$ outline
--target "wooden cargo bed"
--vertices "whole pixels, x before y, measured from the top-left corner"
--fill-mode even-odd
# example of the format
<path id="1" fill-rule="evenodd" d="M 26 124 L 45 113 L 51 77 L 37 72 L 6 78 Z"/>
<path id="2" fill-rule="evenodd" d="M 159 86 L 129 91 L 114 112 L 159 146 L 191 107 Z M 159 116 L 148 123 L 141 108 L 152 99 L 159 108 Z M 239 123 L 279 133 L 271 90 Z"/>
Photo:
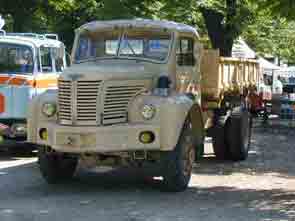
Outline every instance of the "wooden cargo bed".
<path id="1" fill-rule="evenodd" d="M 251 59 L 246 59 L 230 58 L 220 57 L 218 50 L 205 50 L 203 55 L 201 67 L 202 83 L 202 95 L 203 99 L 210 101 L 216 101 L 220 99 L 225 93 L 238 92 L 242 93 L 243 89 L 258 85 L 259 77 L 259 64 L 257 60 Z"/>

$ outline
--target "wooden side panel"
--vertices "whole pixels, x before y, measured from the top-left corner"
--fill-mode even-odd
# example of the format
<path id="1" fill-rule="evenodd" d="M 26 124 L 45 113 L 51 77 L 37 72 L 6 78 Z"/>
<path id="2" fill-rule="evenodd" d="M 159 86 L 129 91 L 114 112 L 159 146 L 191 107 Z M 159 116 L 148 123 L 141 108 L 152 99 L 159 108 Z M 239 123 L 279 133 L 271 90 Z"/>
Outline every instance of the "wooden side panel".
<path id="1" fill-rule="evenodd" d="M 220 57 L 218 50 L 205 50 L 203 56 L 201 65 L 202 83 L 202 93 L 203 97 L 207 100 L 216 99 L 220 98 L 220 93 L 228 91 L 239 91 L 242 93 L 243 89 L 248 87 L 252 85 L 257 85 L 259 78 L 259 64 L 257 60 L 251 59 L 246 59 L 230 58 Z"/>
<path id="2" fill-rule="evenodd" d="M 222 76 L 219 74 L 224 71 L 222 69 L 221 71 L 222 66 L 219 66 L 219 51 L 217 50 L 204 50 L 202 58 L 201 67 L 201 73 L 202 79 L 201 83 L 202 95 L 205 96 L 209 96 L 213 98 L 218 96 L 220 92 L 219 90 L 223 87 L 221 86 L 222 82 Z"/>

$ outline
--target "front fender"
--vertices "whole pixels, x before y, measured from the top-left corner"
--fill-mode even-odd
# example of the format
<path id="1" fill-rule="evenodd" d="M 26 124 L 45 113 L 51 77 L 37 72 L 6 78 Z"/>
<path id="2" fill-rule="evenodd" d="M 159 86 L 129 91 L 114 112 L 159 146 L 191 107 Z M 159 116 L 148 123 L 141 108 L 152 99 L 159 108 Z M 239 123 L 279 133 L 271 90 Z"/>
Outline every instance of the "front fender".
<path id="1" fill-rule="evenodd" d="M 47 91 L 37 96 L 32 99 L 29 105 L 27 116 L 27 141 L 31 143 L 36 143 L 37 141 L 37 132 L 38 124 L 40 124 L 40 122 L 52 121 L 56 121 L 57 120 L 57 116 L 56 115 L 52 117 L 49 118 L 43 115 L 41 109 L 42 109 L 42 105 L 46 102 L 50 102 L 55 103 L 57 102 L 57 90 L 47 90 Z"/>
<path id="2" fill-rule="evenodd" d="M 177 143 L 183 126 L 184 122 L 194 106 L 194 102 L 186 95 L 176 95 L 167 97 L 163 97 L 148 95 L 140 95 L 132 102 L 129 108 L 129 121 L 132 123 L 142 123 L 158 125 L 160 126 L 160 140 L 161 150 L 167 151 L 169 150 L 173 150 Z M 153 105 L 156 109 L 156 114 L 152 120 L 144 120 L 141 115 L 142 108 L 145 104 L 149 104 Z"/>

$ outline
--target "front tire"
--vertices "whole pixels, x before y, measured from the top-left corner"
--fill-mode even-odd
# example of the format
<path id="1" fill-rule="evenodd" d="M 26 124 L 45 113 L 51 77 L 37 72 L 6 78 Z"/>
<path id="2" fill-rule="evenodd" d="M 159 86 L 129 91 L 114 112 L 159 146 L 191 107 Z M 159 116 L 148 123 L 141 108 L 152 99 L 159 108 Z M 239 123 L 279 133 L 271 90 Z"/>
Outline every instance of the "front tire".
<path id="1" fill-rule="evenodd" d="M 195 145 L 193 141 L 192 125 L 190 119 L 189 121 L 189 117 L 185 122 L 180 136 L 177 144 L 174 150 L 170 152 L 165 154 L 164 166 L 163 185 L 165 191 L 176 192 L 184 191 L 187 187 L 189 183 L 191 176 L 193 168 L 193 164 L 195 160 Z"/>
<path id="2" fill-rule="evenodd" d="M 73 157 L 68 157 L 64 155 L 60 155 L 46 152 L 46 147 L 41 146 L 43 147 L 39 147 L 38 157 L 39 165 L 40 170 L 43 177 L 49 184 L 54 184 L 63 182 L 72 178 L 75 172 L 77 165 L 78 161 L 77 158 Z"/>

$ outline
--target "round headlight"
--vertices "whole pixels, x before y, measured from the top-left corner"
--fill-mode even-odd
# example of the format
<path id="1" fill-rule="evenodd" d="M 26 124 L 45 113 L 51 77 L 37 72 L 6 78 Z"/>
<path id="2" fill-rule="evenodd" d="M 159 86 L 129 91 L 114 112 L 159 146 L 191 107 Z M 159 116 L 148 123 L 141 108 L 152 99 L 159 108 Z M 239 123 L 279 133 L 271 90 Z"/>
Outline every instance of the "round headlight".
<path id="1" fill-rule="evenodd" d="M 44 103 L 42 107 L 42 113 L 47 117 L 51 117 L 55 115 L 57 110 L 56 105 L 57 104 L 51 103 Z"/>
<path id="2" fill-rule="evenodd" d="M 155 114 L 156 110 L 156 108 L 152 105 L 149 104 L 148 106 L 147 104 L 143 106 L 142 111 L 141 113 L 143 117 L 145 120 L 149 120 L 153 118 Z"/>

